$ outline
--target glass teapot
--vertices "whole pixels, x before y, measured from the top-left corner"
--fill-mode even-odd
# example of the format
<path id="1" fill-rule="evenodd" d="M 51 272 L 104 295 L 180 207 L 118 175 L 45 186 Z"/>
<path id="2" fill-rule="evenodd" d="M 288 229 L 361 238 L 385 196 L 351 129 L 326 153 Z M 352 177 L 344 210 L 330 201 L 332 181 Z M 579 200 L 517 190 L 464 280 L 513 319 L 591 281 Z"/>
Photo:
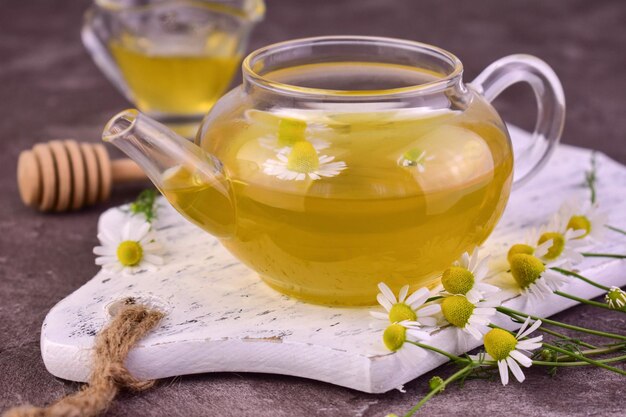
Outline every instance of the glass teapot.
<path id="1" fill-rule="evenodd" d="M 243 62 L 243 84 L 222 97 L 203 121 L 193 144 L 135 110 L 122 111 L 108 122 L 102 136 L 136 161 L 170 202 L 186 218 L 218 238 L 231 253 L 261 276 L 273 288 L 306 301 L 331 305 L 368 305 L 376 302 L 377 283 L 384 280 L 396 291 L 405 284 L 416 287 L 436 284 L 440 273 L 464 252 L 472 250 L 489 236 L 502 214 L 512 187 L 525 181 L 545 163 L 561 134 L 564 118 L 564 96 L 557 75 L 542 61 L 529 55 L 513 55 L 494 62 L 469 85 L 462 81 L 462 63 L 448 51 L 416 42 L 376 37 L 322 37 L 281 42 L 252 52 Z M 489 103 L 509 85 L 526 81 L 534 90 L 539 110 L 532 146 L 515 156 L 515 180 L 513 173 L 514 158 L 507 127 Z"/>

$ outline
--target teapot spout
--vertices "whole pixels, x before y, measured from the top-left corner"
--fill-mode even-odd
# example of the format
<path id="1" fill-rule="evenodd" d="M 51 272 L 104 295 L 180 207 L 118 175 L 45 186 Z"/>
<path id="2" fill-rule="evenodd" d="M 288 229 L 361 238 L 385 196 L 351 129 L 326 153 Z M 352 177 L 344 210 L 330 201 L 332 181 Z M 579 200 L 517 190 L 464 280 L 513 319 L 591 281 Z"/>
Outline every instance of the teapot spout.
<path id="1" fill-rule="evenodd" d="M 113 144 L 139 165 L 172 206 L 189 220 L 210 233 L 220 238 L 228 238 L 234 234 L 235 226 L 235 204 L 230 180 L 224 173 L 222 163 L 216 158 L 186 139 L 173 132 L 163 125 L 134 109 L 129 109 L 116 114 L 106 125 L 103 132 L 103 140 Z"/>

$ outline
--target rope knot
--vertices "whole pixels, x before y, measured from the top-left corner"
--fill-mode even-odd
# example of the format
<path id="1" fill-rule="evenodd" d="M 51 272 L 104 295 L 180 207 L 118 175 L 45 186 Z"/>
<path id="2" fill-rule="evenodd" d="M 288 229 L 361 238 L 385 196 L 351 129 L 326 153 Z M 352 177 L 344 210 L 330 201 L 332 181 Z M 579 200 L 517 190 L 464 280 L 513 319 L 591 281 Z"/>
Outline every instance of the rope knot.
<path id="1" fill-rule="evenodd" d="M 155 380 L 140 380 L 131 375 L 124 364 L 129 353 L 139 340 L 155 327 L 163 317 L 164 313 L 139 305 L 131 305 L 123 308 L 99 334 L 96 339 L 94 347 L 94 364 L 89 384 L 84 386 L 80 391 L 62 398 L 48 407 L 21 406 L 10 409 L 4 413 L 2 417 L 94 417 L 103 412 L 108 408 L 120 389 L 124 388 L 139 391 L 153 387 Z"/>

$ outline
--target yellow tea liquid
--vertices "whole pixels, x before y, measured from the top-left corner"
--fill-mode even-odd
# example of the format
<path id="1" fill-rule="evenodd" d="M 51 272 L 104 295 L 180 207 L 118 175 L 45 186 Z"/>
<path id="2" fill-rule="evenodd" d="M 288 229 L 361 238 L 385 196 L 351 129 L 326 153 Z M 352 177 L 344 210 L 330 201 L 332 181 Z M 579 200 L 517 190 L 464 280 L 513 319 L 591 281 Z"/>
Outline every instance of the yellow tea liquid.
<path id="1" fill-rule="evenodd" d="M 414 288 L 435 283 L 438 275 L 463 253 L 482 243 L 494 228 L 506 204 L 511 183 L 513 162 L 508 139 L 500 119 L 491 107 L 476 96 L 461 110 L 432 111 L 421 109 L 389 110 L 381 103 L 284 111 L 238 110 L 239 118 L 216 121 L 200 141 L 203 148 L 220 159 L 230 180 L 235 200 L 236 215 L 225 220 L 221 227 L 233 229 L 234 236 L 221 240 L 225 247 L 259 274 L 271 286 L 285 293 L 316 303 L 339 305 L 363 305 L 375 303 L 378 282 L 384 281 L 396 290 L 406 283 Z M 392 86 L 398 88 L 435 79 L 436 75 L 407 67 L 361 63 L 328 63 L 293 68 L 266 75 L 277 80 L 307 86 L 361 91 Z M 180 172 L 164 181 L 163 191 L 176 207 L 210 232 L 216 229 L 204 219 L 217 219 L 219 213 L 231 210 L 226 200 L 209 195 L 210 186 L 201 180 L 184 181 L 191 174 Z M 278 177 L 281 160 L 287 168 L 322 171 L 324 164 L 341 163 L 318 178 L 282 179 Z"/>
<path id="2" fill-rule="evenodd" d="M 165 46 L 157 44 L 145 46 L 148 40 L 130 36 L 123 36 L 109 43 L 109 47 L 130 89 L 136 105 L 142 111 L 148 113 L 161 113 L 169 115 L 203 115 L 210 109 L 226 90 L 237 68 L 241 58 L 236 52 L 236 36 L 219 32 L 212 34 L 201 50 L 185 51 L 185 44 L 179 47 L 175 43 Z"/>

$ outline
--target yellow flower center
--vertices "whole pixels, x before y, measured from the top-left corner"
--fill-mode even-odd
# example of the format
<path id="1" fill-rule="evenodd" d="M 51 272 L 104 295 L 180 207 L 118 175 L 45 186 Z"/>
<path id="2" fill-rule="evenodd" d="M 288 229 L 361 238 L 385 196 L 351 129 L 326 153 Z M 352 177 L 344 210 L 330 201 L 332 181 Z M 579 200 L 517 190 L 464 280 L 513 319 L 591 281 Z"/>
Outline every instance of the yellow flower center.
<path id="1" fill-rule="evenodd" d="M 139 242 L 127 240 L 120 243 L 117 249 L 116 255 L 120 263 L 124 266 L 135 266 L 139 264 L 142 259 L 143 255 L 143 249 Z"/>
<path id="2" fill-rule="evenodd" d="M 424 155 L 424 151 L 418 148 L 414 148 L 407 151 L 403 154 L 403 159 L 407 162 L 409 166 L 414 166 L 421 162 L 423 159 Z"/>
<path id="3" fill-rule="evenodd" d="M 626 311 L 626 292 L 617 287 L 612 287 L 605 296 L 605 299 L 609 307 L 610 308 L 616 310 L 621 310 Z"/>
<path id="4" fill-rule="evenodd" d="M 507 254 L 507 259 L 510 264 L 511 260 L 514 255 L 521 254 L 534 255 L 535 250 L 532 246 L 525 244 L 514 244 L 509 250 Z"/>
<path id="5" fill-rule="evenodd" d="M 545 270 L 545 266 L 539 259 L 532 255 L 524 254 L 517 254 L 512 257 L 510 264 L 512 276 L 521 288 L 527 288 L 537 280 Z"/>
<path id="6" fill-rule="evenodd" d="M 484 344 L 486 352 L 495 360 L 498 361 L 506 359 L 512 351 L 516 349 L 517 342 L 516 338 L 509 332 L 502 329 L 496 328 L 489 331 L 484 337 Z"/>
<path id="7" fill-rule="evenodd" d="M 475 282 L 475 278 L 472 272 L 463 267 L 453 266 L 444 271 L 442 278 L 442 283 L 445 290 L 452 294 L 462 294 L 464 295 L 473 288 Z"/>
<path id="8" fill-rule="evenodd" d="M 302 141 L 294 144 L 287 160 L 287 168 L 291 171 L 301 173 L 309 173 L 313 172 L 319 168 L 319 159 L 316 151 L 312 144 L 306 141 Z"/>
<path id="9" fill-rule="evenodd" d="M 560 233 L 554 232 L 546 232 L 540 236 L 538 241 L 538 245 L 540 245 L 551 239 L 552 240 L 552 244 L 547 253 L 547 254 L 543 256 L 547 259 L 552 260 L 557 259 L 562 253 L 564 249 L 565 245 L 565 240 L 564 236 Z"/>
<path id="10" fill-rule="evenodd" d="M 417 317 L 416 313 L 406 304 L 402 303 L 395 303 L 392 307 L 389 313 L 389 319 L 391 323 L 397 323 L 401 322 L 405 320 L 416 321 Z"/>
<path id="11" fill-rule="evenodd" d="M 471 303 L 463 295 L 455 295 L 453 296 L 445 297 L 442 302 L 441 309 L 446 320 L 453 325 L 460 328 L 464 328 L 467 324 L 474 310 L 475 306 Z"/>
<path id="12" fill-rule="evenodd" d="M 387 327 L 383 334 L 383 341 L 386 347 L 390 350 L 395 352 L 401 348 L 406 340 L 406 328 L 398 324 L 392 324 Z"/>
<path id="13" fill-rule="evenodd" d="M 581 239 L 587 236 L 591 231 L 592 225 L 589 219 L 585 216 L 580 215 L 576 215 L 571 217 L 567 225 L 567 229 L 580 230 L 584 230 L 586 233 L 576 239 Z"/>
<path id="14" fill-rule="evenodd" d="M 279 124 L 278 135 L 278 145 L 281 147 L 287 146 L 291 147 L 296 143 L 304 140 L 305 136 L 305 131 L 307 126 L 305 122 L 300 120 L 293 119 L 289 119 L 285 118 L 280 120 Z"/>

